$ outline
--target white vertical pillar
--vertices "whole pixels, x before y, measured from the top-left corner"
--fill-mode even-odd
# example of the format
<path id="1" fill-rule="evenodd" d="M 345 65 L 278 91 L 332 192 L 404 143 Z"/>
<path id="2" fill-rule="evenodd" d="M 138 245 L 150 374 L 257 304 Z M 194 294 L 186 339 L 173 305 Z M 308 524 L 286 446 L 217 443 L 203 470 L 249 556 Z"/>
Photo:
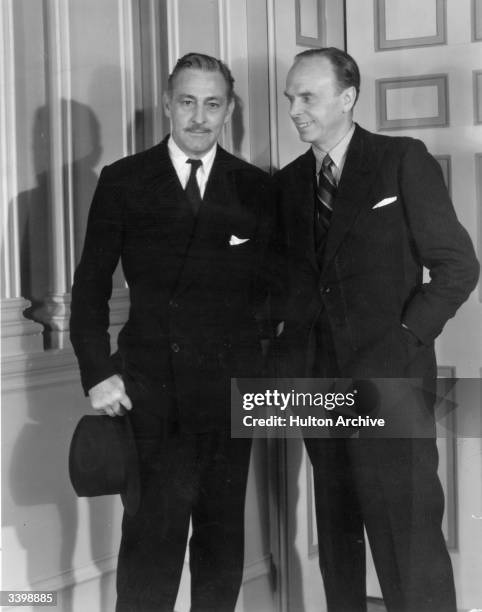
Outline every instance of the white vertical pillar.
<path id="1" fill-rule="evenodd" d="M 18 194 L 16 135 L 15 87 L 13 8 L 13 0 L 4 0 L 0 6 L 0 101 L 0 175 L 1 221 L 1 321 L 2 357 L 23 353 L 43 350 L 42 330 L 41 326 L 23 317 L 23 312 L 31 304 L 20 296 L 20 254 L 17 200 Z"/>
<path id="2" fill-rule="evenodd" d="M 10 298 L 20 296 L 20 275 L 17 198 L 18 191 L 17 178 L 16 121 L 15 98 L 14 53 L 13 18 L 12 0 L 7 0 L 2 3 L 0 13 L 0 33 L 1 37 L 0 62 L 0 103 L 1 149 L 1 183 L 0 187 L 2 202 L 2 278 L 1 293 L 2 297 Z"/>
<path id="3" fill-rule="evenodd" d="M 136 132 L 135 118 L 136 104 L 136 90 L 134 78 L 134 74 L 135 70 L 133 40 L 133 8 L 130 0 L 118 0 L 119 32 L 119 39 L 120 43 L 119 54 L 119 59 L 121 79 L 121 100 L 123 131 L 123 152 L 124 156 L 130 155 L 136 152 L 136 144 L 135 140 Z"/>
<path id="4" fill-rule="evenodd" d="M 149 106 L 152 110 L 152 136 L 154 142 L 159 142 L 163 135 L 163 129 L 162 90 L 162 71 L 161 54 L 164 54 L 167 47 L 167 42 L 161 41 L 160 21 L 163 17 L 157 0 L 150 0 L 150 24 L 151 26 L 149 39 L 150 41 L 150 63 L 151 93 Z"/>
<path id="5" fill-rule="evenodd" d="M 44 5 L 44 12 L 46 36 L 46 55 L 47 103 L 49 114 L 49 217 L 50 224 L 49 241 L 50 249 L 49 292 L 42 307 L 35 312 L 36 317 L 44 323 L 49 330 L 49 348 L 63 348 L 68 345 L 68 324 L 70 312 L 70 288 L 73 277 L 74 259 L 72 165 L 73 160 L 72 147 L 72 132 L 70 102 L 71 98 L 70 66 L 69 3 L 62 0 L 45 0 Z"/>

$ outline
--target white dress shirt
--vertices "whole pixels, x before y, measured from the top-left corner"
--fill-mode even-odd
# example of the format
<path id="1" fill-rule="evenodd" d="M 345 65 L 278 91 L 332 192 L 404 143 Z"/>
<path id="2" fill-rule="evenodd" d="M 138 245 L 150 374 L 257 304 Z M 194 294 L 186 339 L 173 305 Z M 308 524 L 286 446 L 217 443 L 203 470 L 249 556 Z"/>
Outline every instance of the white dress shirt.
<path id="1" fill-rule="evenodd" d="M 169 155 L 183 189 L 185 189 L 191 172 L 191 166 L 187 161 L 190 157 L 183 152 L 176 143 L 171 135 L 168 140 L 167 146 Z M 196 177 L 202 199 L 206 186 L 213 164 L 217 148 L 216 143 L 206 154 L 199 158 L 202 164 L 197 170 Z"/>
<path id="2" fill-rule="evenodd" d="M 312 149 L 316 159 L 316 170 L 317 176 L 321 169 L 321 165 L 324 158 L 327 154 L 329 154 L 334 164 L 331 169 L 337 185 L 340 180 L 346 158 L 348 148 L 355 129 L 355 124 L 353 123 L 350 129 L 340 141 L 333 147 L 328 152 L 313 146 Z"/>

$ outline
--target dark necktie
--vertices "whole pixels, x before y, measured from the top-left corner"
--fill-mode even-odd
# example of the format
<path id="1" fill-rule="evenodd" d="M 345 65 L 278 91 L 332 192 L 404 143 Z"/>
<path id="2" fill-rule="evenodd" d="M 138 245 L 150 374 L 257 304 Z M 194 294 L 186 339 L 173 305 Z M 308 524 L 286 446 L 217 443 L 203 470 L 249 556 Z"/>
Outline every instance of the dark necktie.
<path id="1" fill-rule="evenodd" d="M 197 215 L 199 208 L 201 204 L 202 200 L 197 180 L 196 175 L 198 168 L 202 165 L 202 161 L 198 159 L 188 159 L 186 163 L 191 164 L 191 170 L 188 181 L 186 185 L 185 192 L 186 196 L 190 203 L 193 211 L 194 215 Z"/>
<path id="2" fill-rule="evenodd" d="M 336 181 L 335 180 L 332 169 L 334 163 L 329 154 L 327 154 L 323 159 L 319 176 L 317 194 L 319 205 L 319 211 L 320 219 L 323 219 L 323 223 L 330 223 L 337 191 Z"/>
<path id="3" fill-rule="evenodd" d="M 331 221 L 337 190 L 336 182 L 333 174 L 332 167 L 334 163 L 328 153 L 323 159 L 318 178 L 318 183 L 316 193 L 316 203 L 315 238 L 317 252 L 323 246 Z"/>

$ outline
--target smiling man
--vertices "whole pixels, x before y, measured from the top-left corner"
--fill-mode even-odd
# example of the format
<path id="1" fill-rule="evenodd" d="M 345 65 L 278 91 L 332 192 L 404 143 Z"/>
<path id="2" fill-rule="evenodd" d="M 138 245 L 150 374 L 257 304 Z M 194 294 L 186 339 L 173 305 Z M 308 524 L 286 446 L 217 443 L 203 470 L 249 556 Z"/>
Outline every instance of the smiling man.
<path id="1" fill-rule="evenodd" d="M 363 431 L 348 430 L 345 437 L 326 439 L 306 438 L 305 444 L 313 466 L 320 564 L 329 612 L 365 612 L 366 604 L 364 532 L 366 528 L 387 611 L 392 612 L 456 612 L 453 574 L 441 528 L 444 500 L 437 474 L 437 450 L 433 433 L 433 391 L 436 374 L 434 340 L 477 284 L 478 265 L 469 236 L 457 219 L 438 164 L 419 140 L 372 134 L 353 123 L 353 110 L 359 94 L 360 76 L 357 64 L 347 53 L 334 47 L 300 52 L 288 74 L 285 93 L 289 104 L 289 114 L 302 140 L 311 145 L 308 151 L 279 172 L 275 179 L 284 232 L 287 296 L 279 309 L 285 328 L 276 340 L 277 370 L 283 376 L 357 379 L 370 394 L 370 403 L 354 405 L 360 412 L 376 409 L 378 417 L 396 417 L 407 422 L 412 438 L 397 429 L 393 439 L 363 439 Z M 425 381 L 418 393 L 410 386 L 410 378 Z M 423 267 L 430 271 L 430 282 L 423 284 Z M 409 389 L 410 400 L 402 401 L 402 393 Z M 422 431 L 411 425 L 421 423 L 426 429 Z"/>
<path id="2" fill-rule="evenodd" d="M 229 438 L 230 377 L 259 375 L 262 358 L 256 311 L 263 300 L 267 279 L 259 277 L 270 267 L 268 246 L 273 225 L 269 182 L 262 171 L 224 151 L 216 142 L 234 107 L 233 79 L 227 66 L 213 57 L 192 53 L 179 59 L 169 79 L 163 106 L 171 124 L 171 134 L 157 146 L 104 168 L 93 200 L 82 257 L 76 272 L 72 294 L 71 339 L 79 362 L 83 386 L 95 410 L 119 419 L 128 410 L 136 441 L 141 471 L 141 503 L 136 515 L 124 514 L 117 578 L 117 612 L 173 611 L 182 570 L 190 521 L 191 612 L 228 612 L 234 610 L 243 572 L 244 504 L 251 440 Z M 120 260 L 129 289 L 130 303 L 129 319 L 118 336 L 118 351 L 110 355 L 108 302 L 112 289 L 112 274 Z"/>

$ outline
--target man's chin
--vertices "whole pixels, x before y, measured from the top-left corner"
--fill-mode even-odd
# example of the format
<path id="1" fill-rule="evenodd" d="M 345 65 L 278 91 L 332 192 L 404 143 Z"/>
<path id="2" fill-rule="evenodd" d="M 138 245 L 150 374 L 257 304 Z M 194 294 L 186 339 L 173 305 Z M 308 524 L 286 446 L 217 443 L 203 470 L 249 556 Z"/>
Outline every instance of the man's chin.
<path id="1" fill-rule="evenodd" d="M 304 134 L 300 132 L 298 132 L 300 140 L 303 142 L 312 143 L 314 140 L 313 136 L 311 136 L 308 134 Z"/>
<path id="2" fill-rule="evenodd" d="M 214 142 L 211 137 L 211 135 L 205 134 L 194 134 L 190 136 L 189 141 L 193 148 L 210 148 Z"/>

